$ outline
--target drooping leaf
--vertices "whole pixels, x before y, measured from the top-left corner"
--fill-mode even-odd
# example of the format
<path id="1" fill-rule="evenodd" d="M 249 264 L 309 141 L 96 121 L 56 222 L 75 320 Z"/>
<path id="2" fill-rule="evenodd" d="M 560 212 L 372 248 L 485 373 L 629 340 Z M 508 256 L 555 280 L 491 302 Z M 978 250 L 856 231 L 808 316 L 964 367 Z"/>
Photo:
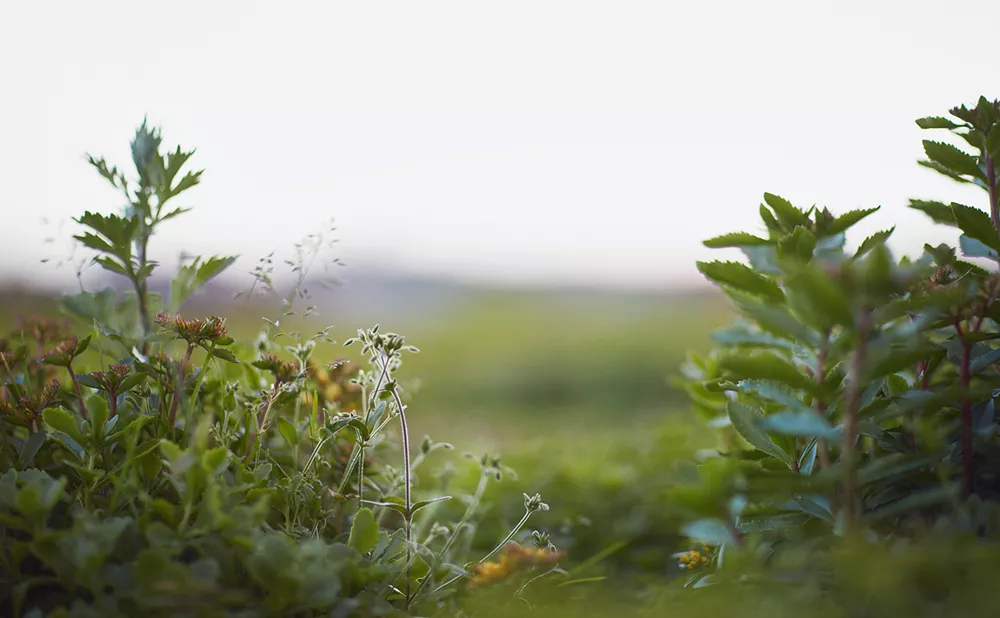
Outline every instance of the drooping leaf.
<path id="1" fill-rule="evenodd" d="M 836 439 L 841 433 L 830 422 L 812 410 L 787 410 L 765 416 L 760 422 L 761 428 L 768 432 L 777 433 L 785 435 L 823 438 L 828 439 Z"/>
<path id="2" fill-rule="evenodd" d="M 956 203 L 951 203 L 951 208 L 958 226 L 966 236 L 982 243 L 995 251 L 1000 252 L 1000 238 L 988 214 L 982 210 Z"/>
<path id="3" fill-rule="evenodd" d="M 925 140 L 923 142 L 924 150 L 929 159 L 956 174 L 971 176 L 986 181 L 985 175 L 980 169 L 975 157 L 950 144 Z"/>
<path id="4" fill-rule="evenodd" d="M 745 265 L 735 262 L 703 262 L 699 261 L 696 266 L 704 276 L 716 283 L 732 287 L 738 290 L 775 302 L 780 302 L 784 296 L 779 286 L 771 280 L 757 273 Z"/>
<path id="5" fill-rule="evenodd" d="M 792 457 L 772 440 L 758 425 L 762 415 L 750 408 L 736 402 L 729 402 L 727 409 L 733 428 L 751 445 L 759 450 L 788 464 L 792 463 Z"/>
<path id="6" fill-rule="evenodd" d="M 804 374 L 790 362 L 774 354 L 760 351 L 737 354 L 723 355 L 719 360 L 719 367 L 734 376 L 739 380 L 749 379 L 768 380 L 773 380 L 791 387 L 813 392 L 817 390 L 817 385 L 815 381 Z"/>
<path id="7" fill-rule="evenodd" d="M 932 169 L 943 175 L 952 179 L 960 183 L 971 183 L 973 181 L 955 172 L 943 165 L 934 161 L 923 160 L 918 162 L 919 165 Z"/>
<path id="8" fill-rule="evenodd" d="M 752 394 L 777 403 L 781 404 L 790 409 L 799 410 L 808 408 L 794 391 L 780 383 L 766 380 L 752 379 L 754 380 L 742 380 L 737 385 L 741 392 Z"/>
<path id="9" fill-rule="evenodd" d="M 985 369 L 1000 362 L 1000 348 L 989 350 L 971 359 L 969 370 L 971 375 L 975 375 L 981 372 Z"/>
<path id="10" fill-rule="evenodd" d="M 767 305 L 743 295 L 728 294 L 740 311 L 755 320 L 760 328 L 775 335 L 811 345 L 819 344 L 819 334 L 787 311 L 784 307 L 776 305 Z"/>
<path id="11" fill-rule="evenodd" d="M 792 341 L 778 337 L 768 332 L 750 330 L 745 327 L 734 326 L 730 328 L 717 331 L 711 334 L 712 340 L 723 345 L 768 348 L 778 348 L 789 349 L 794 345 Z"/>
<path id="12" fill-rule="evenodd" d="M 941 202 L 910 199 L 908 206 L 911 208 L 922 211 L 937 223 L 952 226 L 957 226 L 954 213 L 948 205 Z"/>
<path id="13" fill-rule="evenodd" d="M 959 245 L 962 251 L 963 256 L 970 258 L 982 258 L 997 259 L 1000 255 L 997 251 L 989 247 L 980 241 L 969 237 L 963 234 L 959 239 Z"/>

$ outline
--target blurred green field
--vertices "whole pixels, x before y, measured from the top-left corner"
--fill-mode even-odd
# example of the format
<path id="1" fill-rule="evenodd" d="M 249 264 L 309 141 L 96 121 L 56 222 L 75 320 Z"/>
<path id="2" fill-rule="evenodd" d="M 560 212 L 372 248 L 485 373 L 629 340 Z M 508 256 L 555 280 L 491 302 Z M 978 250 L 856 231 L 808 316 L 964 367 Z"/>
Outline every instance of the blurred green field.
<path id="1" fill-rule="evenodd" d="M 383 329 L 402 333 L 422 351 L 407 358 L 400 376 L 411 383 L 414 431 L 433 433 L 435 438 L 465 444 L 471 440 L 479 447 L 520 444 L 543 437 L 548 440 L 603 431 L 629 432 L 635 426 L 686 413 L 688 404 L 669 383 L 688 351 L 706 349 L 711 331 L 728 321 L 729 309 L 717 295 L 576 295 L 547 291 L 471 290 L 440 312 L 417 314 L 397 323 L 382 323 Z M 278 304 L 262 305 L 204 301 L 192 304 L 191 315 L 215 313 L 226 317 L 236 339 L 253 339 L 266 317 L 279 317 Z M 340 342 L 353 335 L 356 328 L 372 325 L 378 318 L 323 316 L 312 318 L 285 318 L 281 330 L 309 335 L 329 325 L 331 338 Z M 58 315 L 55 299 L 10 290 L 0 294 L 0 330 L 8 330 L 17 314 L 36 313 Z M 356 348 L 323 345 L 319 353 L 324 361 L 342 357 L 359 360 Z"/>
<path id="2" fill-rule="evenodd" d="M 409 414 L 414 443 L 424 434 L 454 444 L 459 451 L 503 453 L 504 461 L 515 469 L 518 476 L 490 486 L 479 538 L 485 552 L 523 514 L 522 493 L 540 493 L 552 509 L 531 523 L 551 534 L 554 544 L 568 551 L 573 565 L 603 553 L 609 554 L 584 574 L 622 582 L 637 596 L 645 589 L 637 581 L 651 581 L 654 588 L 679 573 L 671 554 L 683 546 L 678 530 L 684 517 L 670 502 L 667 491 L 677 481 L 678 465 L 711 439 L 708 432 L 694 422 L 685 398 L 669 384 L 689 350 L 706 350 L 711 331 L 727 322 L 731 313 L 717 295 L 646 296 L 605 294 L 581 296 L 542 291 L 475 290 L 438 312 L 412 315 L 403 323 L 383 322 L 382 329 L 403 333 L 421 352 L 407 357 L 400 375 L 414 393 Z M 197 304 L 184 313 L 194 316 L 215 313 L 225 316 L 237 339 L 252 339 L 264 323 L 261 316 L 276 317 L 276 306 Z M 329 336 L 341 342 L 377 319 L 324 317 L 317 319 L 285 318 L 281 329 L 309 335 L 332 323 Z M 7 293 L 0 304 L 0 330 L 7 331 L 18 313 L 58 314 L 56 300 L 19 293 Z M 326 344 L 317 353 L 324 362 L 343 357 L 359 360 L 358 349 Z M 474 486 L 477 468 L 458 469 L 455 483 Z"/>

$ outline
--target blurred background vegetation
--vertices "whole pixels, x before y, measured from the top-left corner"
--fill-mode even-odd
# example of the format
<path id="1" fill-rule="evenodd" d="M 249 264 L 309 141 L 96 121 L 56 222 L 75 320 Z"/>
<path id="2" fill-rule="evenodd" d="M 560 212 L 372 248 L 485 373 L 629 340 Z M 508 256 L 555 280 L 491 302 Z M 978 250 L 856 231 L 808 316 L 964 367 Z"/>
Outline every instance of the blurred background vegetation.
<path id="1" fill-rule="evenodd" d="M 667 491 L 677 479 L 679 464 L 710 443 L 710 435 L 696 423 L 682 392 L 670 385 L 688 351 L 708 348 L 711 331 L 727 323 L 730 309 L 715 291 L 624 292 L 577 289 L 480 288 L 358 274 L 331 294 L 299 304 L 317 304 L 318 316 L 282 316 L 278 297 L 236 301 L 234 289 L 211 285 L 184 308 L 186 316 L 221 314 L 239 339 L 253 339 L 266 318 L 280 320 L 281 330 L 309 335 L 331 325 L 329 337 L 342 342 L 357 329 L 380 321 L 383 329 L 403 333 L 421 352 L 408 358 L 400 375 L 413 391 L 411 422 L 414 442 L 426 433 L 463 451 L 500 453 L 519 476 L 490 486 L 482 543 L 500 538 L 523 513 L 521 494 L 539 492 L 553 509 L 532 524 L 551 533 L 554 544 L 569 551 L 571 563 L 583 564 L 593 577 L 659 577 L 679 571 L 672 553 L 684 549 L 678 531 L 683 517 L 670 502 Z M 2 291 L 0 324 L 6 332 L 19 314 L 59 315 L 57 296 L 21 287 Z M 357 358 L 357 349 L 322 343 L 320 359 Z M 455 482 L 474 486 L 476 467 L 459 471 Z"/>

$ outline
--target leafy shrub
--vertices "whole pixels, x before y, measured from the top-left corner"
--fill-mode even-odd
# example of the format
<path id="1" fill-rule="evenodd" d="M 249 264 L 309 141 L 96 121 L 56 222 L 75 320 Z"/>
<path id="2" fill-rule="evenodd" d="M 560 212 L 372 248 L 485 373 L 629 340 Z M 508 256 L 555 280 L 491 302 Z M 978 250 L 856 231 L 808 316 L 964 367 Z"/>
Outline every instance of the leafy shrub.
<path id="1" fill-rule="evenodd" d="M 824 208 L 799 209 L 777 195 L 765 194 L 759 213 L 768 234 L 731 233 L 706 241 L 707 247 L 740 249 L 750 262 L 699 262 L 700 272 L 723 289 L 740 315 L 738 323 L 714 336 L 719 347 L 706 357 L 692 356 L 686 370 L 689 392 L 701 416 L 719 429 L 719 453 L 701 463 L 699 482 L 678 487 L 674 495 L 697 519 L 686 526 L 686 535 L 711 544 L 710 568 L 695 568 L 689 584 L 698 588 L 721 582 L 752 581 L 826 594 L 855 590 L 862 564 L 838 561 L 850 548 L 890 557 L 903 556 L 887 567 L 899 575 L 892 607 L 881 606 L 878 595 L 837 594 L 853 616 L 931 608 L 963 586 L 970 573 L 978 573 L 980 584 L 996 583 L 987 561 L 1000 533 L 1000 445 L 994 400 L 1000 393 L 1000 280 L 995 267 L 1000 258 L 1000 221 L 996 161 L 1000 156 L 1000 102 L 980 98 L 976 106 L 951 109 L 952 118 L 923 118 L 916 122 L 922 129 L 950 131 L 971 153 L 947 142 L 923 141 L 927 159 L 919 163 L 959 182 L 983 188 L 987 210 L 960 204 L 911 199 L 910 207 L 960 231 L 959 248 L 926 245 L 918 259 L 893 259 L 886 243 L 894 229 L 877 232 L 852 251 L 845 250 L 845 232 L 877 209 L 856 210 L 837 216 Z M 948 548 L 955 553 L 918 561 L 921 547 Z"/>
<path id="2" fill-rule="evenodd" d="M 555 571 L 561 554 L 538 532 L 534 549 L 514 543 L 532 537 L 524 527 L 532 515 L 548 508 L 538 495 L 517 497 L 523 516 L 486 554 L 471 554 L 483 492 L 504 469 L 494 456 L 476 460 L 476 489 L 469 493 L 451 483 L 450 446 L 425 439 L 411 453 L 406 390 L 396 377 L 404 353 L 417 352 L 399 335 L 370 327 L 348 342 L 360 345 L 367 368 L 336 360 L 326 365 L 315 357 L 318 342 L 327 341 L 327 329 L 307 338 L 282 331 L 279 319 L 271 320 L 255 342 L 236 343 L 221 318 L 181 317 L 190 295 L 234 263 L 235 257 L 196 258 L 179 268 L 166 299 L 151 291 L 149 281 L 158 264 L 147 251 L 159 225 L 185 213 L 172 200 L 198 184 L 202 172 L 181 172 L 192 154 L 178 149 L 162 155 L 160 134 L 143 123 L 131 144 L 137 179 L 92 156 L 89 163 L 129 202 L 118 214 L 85 213 L 77 220 L 86 230 L 75 239 L 98 254 L 93 261 L 128 282 L 129 293 L 85 292 L 64 299 L 63 308 L 77 323 L 25 318 L 0 345 L 0 550 L 0 613 L 17 616 L 320 616 L 381 615 L 452 610 L 458 591 L 500 579 L 513 582 Z M 292 315 L 308 268 L 297 264 L 298 283 L 285 303 L 283 317 Z M 437 506 L 453 497 L 466 504 L 453 521 Z M 267 260 L 254 272 L 258 282 L 271 286 Z M 388 431 L 399 421 L 401 460 Z"/>

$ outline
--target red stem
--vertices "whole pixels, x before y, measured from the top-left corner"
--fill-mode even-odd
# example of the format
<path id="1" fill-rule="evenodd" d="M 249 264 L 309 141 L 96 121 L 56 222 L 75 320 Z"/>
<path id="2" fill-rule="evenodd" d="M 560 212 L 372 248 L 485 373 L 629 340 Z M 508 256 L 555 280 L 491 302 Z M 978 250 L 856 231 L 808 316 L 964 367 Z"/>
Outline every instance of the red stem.
<path id="1" fill-rule="evenodd" d="M 869 335 L 871 315 L 864 309 L 858 321 L 858 340 L 851 368 L 851 380 L 848 387 L 847 404 L 845 411 L 845 424 L 841 456 L 846 462 L 846 472 L 844 484 L 844 523 L 847 532 L 853 532 L 857 516 L 857 465 L 855 444 L 858 432 L 858 416 L 861 392 L 861 373 L 864 367 L 867 351 L 867 339 Z"/>
<path id="2" fill-rule="evenodd" d="M 971 494 L 974 488 L 974 469 L 972 419 L 971 402 L 968 397 L 968 388 L 971 381 L 970 369 L 971 359 L 971 344 L 964 340 L 964 334 L 959 316 L 955 315 L 953 319 L 954 326 L 962 344 L 962 355 L 960 369 L 960 378 L 963 389 L 963 397 L 961 407 L 961 452 L 964 490 L 967 494 Z"/>
<path id="3" fill-rule="evenodd" d="M 816 379 L 818 383 L 822 385 L 825 380 L 825 363 L 827 354 L 826 347 L 829 341 L 829 331 L 826 331 L 824 339 L 824 346 L 817 355 L 817 366 Z M 830 466 L 830 462 L 829 445 L 825 439 L 820 439 L 818 445 L 819 456 L 821 468 L 825 469 Z M 817 396 L 814 401 L 815 410 L 825 418 L 826 414 L 825 404 L 820 397 Z"/>
<path id="4" fill-rule="evenodd" d="M 986 171 L 988 188 L 991 218 L 995 229 L 1000 233 L 1000 206 L 997 199 L 997 187 L 995 166 L 995 162 L 984 149 L 984 159 Z"/>

